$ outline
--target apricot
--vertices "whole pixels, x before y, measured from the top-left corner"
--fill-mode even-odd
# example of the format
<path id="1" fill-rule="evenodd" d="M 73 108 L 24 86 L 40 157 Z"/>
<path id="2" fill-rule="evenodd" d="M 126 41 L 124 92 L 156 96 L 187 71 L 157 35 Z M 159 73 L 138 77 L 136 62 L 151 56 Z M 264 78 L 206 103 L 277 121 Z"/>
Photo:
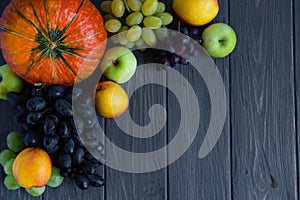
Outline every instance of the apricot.
<path id="1" fill-rule="evenodd" d="M 50 178 L 52 170 L 52 164 L 50 156 L 42 149 L 35 147 L 28 147 L 19 153 L 15 159 L 12 167 L 13 175 L 18 184 L 22 187 L 26 188 L 41 187 L 47 184 L 47 183 Z"/>

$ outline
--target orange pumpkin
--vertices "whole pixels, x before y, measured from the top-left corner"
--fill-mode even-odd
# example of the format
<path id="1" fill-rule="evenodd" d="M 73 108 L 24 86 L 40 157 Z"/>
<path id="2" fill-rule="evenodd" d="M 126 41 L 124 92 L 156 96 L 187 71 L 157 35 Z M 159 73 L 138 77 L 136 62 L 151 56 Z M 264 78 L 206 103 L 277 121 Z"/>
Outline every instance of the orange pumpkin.
<path id="1" fill-rule="evenodd" d="M 106 45 L 107 34 L 105 30 L 102 16 L 90 0 L 13 0 L 5 9 L 0 19 L 0 45 L 4 59 L 14 72 L 27 81 L 32 84 L 37 83 L 72 85 L 90 76 L 97 67 L 103 55 Z"/>

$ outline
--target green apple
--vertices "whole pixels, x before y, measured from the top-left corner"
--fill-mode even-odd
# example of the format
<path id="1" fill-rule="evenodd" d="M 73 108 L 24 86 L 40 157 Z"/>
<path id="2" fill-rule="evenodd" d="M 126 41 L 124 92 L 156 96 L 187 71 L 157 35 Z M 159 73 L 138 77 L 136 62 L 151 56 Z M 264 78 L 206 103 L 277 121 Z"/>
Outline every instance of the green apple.
<path id="1" fill-rule="evenodd" d="M 134 74 L 136 70 L 137 64 L 137 60 L 135 56 L 131 50 L 125 47 L 121 46 L 117 46 L 111 48 L 107 50 L 102 60 L 101 65 L 101 70 L 105 77 L 116 82 L 120 83 L 124 83 L 128 81 Z"/>
<path id="2" fill-rule="evenodd" d="M 2 65 L 0 68 L 0 98 L 6 100 L 6 94 L 9 92 L 21 92 L 22 89 L 24 84 L 23 80 L 13 72 L 7 64 L 6 65 Z"/>
<path id="3" fill-rule="evenodd" d="M 203 43 L 202 45 L 209 55 L 216 58 L 221 58 L 226 56 L 231 53 L 234 49 L 236 44 L 236 36 L 235 32 L 232 27 L 224 23 L 214 23 L 209 26 L 203 31 L 202 35 L 202 39 Z"/>

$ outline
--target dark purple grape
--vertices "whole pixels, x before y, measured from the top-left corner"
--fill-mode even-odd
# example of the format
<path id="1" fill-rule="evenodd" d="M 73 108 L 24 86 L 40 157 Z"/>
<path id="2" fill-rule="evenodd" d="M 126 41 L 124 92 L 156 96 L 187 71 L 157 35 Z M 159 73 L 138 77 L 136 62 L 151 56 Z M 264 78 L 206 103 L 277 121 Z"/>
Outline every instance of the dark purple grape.
<path id="1" fill-rule="evenodd" d="M 44 92 L 43 88 L 32 88 L 31 96 L 32 95 L 34 97 L 44 97 Z"/>
<path id="2" fill-rule="evenodd" d="M 187 65 L 189 62 L 189 60 L 185 58 L 181 57 L 180 62 L 180 64 Z"/>
<path id="3" fill-rule="evenodd" d="M 40 123 L 42 116 L 43 116 L 41 112 L 31 112 L 27 115 L 26 120 L 26 122 L 29 124 L 35 125 Z"/>
<path id="4" fill-rule="evenodd" d="M 6 96 L 8 102 L 14 105 L 19 104 L 24 104 L 26 101 L 26 97 L 22 94 L 15 92 L 8 92 Z"/>
<path id="5" fill-rule="evenodd" d="M 76 184 L 79 188 L 84 190 L 88 188 L 89 186 L 89 181 L 87 177 L 81 174 L 77 174 L 79 175 L 75 176 L 75 182 Z"/>
<path id="6" fill-rule="evenodd" d="M 43 138 L 43 134 L 37 130 L 31 130 L 29 131 L 23 135 L 22 139 L 22 143 L 27 147 L 32 147 L 39 146 L 41 143 Z"/>
<path id="7" fill-rule="evenodd" d="M 26 104 L 26 108 L 29 110 L 34 111 L 40 111 L 44 109 L 46 105 L 46 100 L 45 102 L 44 98 L 40 97 L 32 97 L 34 98 L 29 98 L 31 99 L 27 100 Z"/>
<path id="8" fill-rule="evenodd" d="M 166 66 L 170 66 L 170 61 L 168 57 L 166 56 L 165 56 L 161 58 L 160 63 L 161 64 L 162 64 Z"/>
<path id="9" fill-rule="evenodd" d="M 89 163 L 85 162 L 80 165 L 80 169 L 81 169 L 83 173 L 88 174 L 95 174 L 96 170 L 98 166 L 93 163 L 89 162 L 87 162 Z"/>
<path id="10" fill-rule="evenodd" d="M 64 99 L 59 99 L 57 100 L 56 100 L 55 104 L 55 108 L 57 112 L 61 115 L 68 117 L 74 116 L 73 115 L 73 111 L 72 107 L 70 103 Z"/>
<path id="11" fill-rule="evenodd" d="M 75 148 L 75 144 L 72 138 L 67 138 L 63 139 L 63 149 L 65 153 L 73 154 L 71 153 L 73 153 Z"/>
<path id="12" fill-rule="evenodd" d="M 43 146 L 47 149 L 51 149 L 55 147 L 58 143 L 59 141 L 59 137 L 57 136 L 55 137 L 44 137 L 43 140 Z"/>
<path id="13" fill-rule="evenodd" d="M 97 118 L 91 117 L 89 118 L 87 118 L 83 119 L 84 127 L 87 128 L 92 128 L 97 124 L 95 123 L 99 123 L 98 122 Z"/>
<path id="14" fill-rule="evenodd" d="M 165 56 L 168 55 L 168 52 L 163 50 L 159 52 L 160 57 L 161 56 Z"/>
<path id="15" fill-rule="evenodd" d="M 73 155 L 73 160 L 74 164 L 78 165 L 82 163 L 84 160 L 85 153 L 83 149 L 79 147 L 79 148 L 76 149 Z"/>
<path id="16" fill-rule="evenodd" d="M 66 177 L 70 176 L 71 172 L 72 174 L 72 169 L 70 168 L 65 168 L 67 169 L 63 168 L 62 168 L 60 172 L 60 175 L 64 177 Z"/>
<path id="17" fill-rule="evenodd" d="M 58 157 L 58 161 L 61 167 L 67 169 L 65 168 L 70 168 L 72 165 L 72 159 L 70 154 L 65 154 L 67 153 L 60 152 Z"/>
<path id="18" fill-rule="evenodd" d="M 84 123 L 80 117 L 76 116 L 74 118 L 70 120 L 70 123 L 73 130 L 75 132 L 78 134 L 82 134 L 83 132 L 84 127 Z M 76 126 L 75 124 L 76 121 Z"/>
<path id="19" fill-rule="evenodd" d="M 174 66 L 179 63 L 180 60 L 180 56 L 175 54 L 171 54 L 169 57 L 170 64 L 173 66 Z"/>
<path id="20" fill-rule="evenodd" d="M 181 38 L 181 44 L 185 45 L 189 43 L 190 41 L 190 37 L 186 36 L 181 36 L 180 40 Z"/>
<path id="21" fill-rule="evenodd" d="M 84 147 L 84 145 L 81 139 L 78 134 L 74 134 L 73 137 L 72 137 L 77 146 L 82 147 Z"/>
<path id="22" fill-rule="evenodd" d="M 58 121 L 59 121 L 57 116 L 55 115 L 48 115 L 45 120 L 44 123 L 44 131 L 45 135 L 50 136 L 54 136 L 56 134 L 56 130 L 58 125 Z"/>
<path id="23" fill-rule="evenodd" d="M 186 27 L 181 27 L 180 30 L 180 32 L 186 35 L 190 34 L 189 33 L 189 29 Z"/>
<path id="24" fill-rule="evenodd" d="M 194 35 L 190 37 L 197 42 L 197 43 L 202 44 L 202 39 L 200 35 Z"/>
<path id="25" fill-rule="evenodd" d="M 167 50 L 172 53 L 176 52 L 175 51 L 175 49 L 173 41 L 169 38 L 168 38 L 164 41 L 164 45 Z"/>
<path id="26" fill-rule="evenodd" d="M 93 100 L 91 96 L 85 96 L 81 98 L 80 97 L 79 104 L 83 104 L 91 106 L 93 106 Z"/>
<path id="27" fill-rule="evenodd" d="M 59 152 L 60 148 L 60 146 L 59 145 L 55 145 L 55 146 L 49 149 L 48 147 L 48 150 L 45 146 L 45 148 L 48 154 L 54 154 L 58 152 Z"/>
<path id="28" fill-rule="evenodd" d="M 91 175 L 87 175 L 89 181 L 92 186 L 97 187 L 102 187 L 105 183 L 103 177 L 97 174 L 93 174 Z"/>
<path id="29" fill-rule="evenodd" d="M 59 125 L 58 132 L 60 136 L 64 138 L 65 137 L 69 137 L 70 135 L 71 129 L 69 123 L 65 121 L 61 121 Z"/>
<path id="30" fill-rule="evenodd" d="M 194 44 L 193 43 L 189 43 L 187 46 L 187 52 L 191 54 L 193 53 L 194 49 Z"/>
<path id="31" fill-rule="evenodd" d="M 82 94 L 82 89 L 77 87 L 68 87 L 63 97 L 65 99 L 69 102 L 72 103 L 72 100 L 75 101 L 79 100 L 78 99 Z"/>
<path id="32" fill-rule="evenodd" d="M 200 29 L 197 27 L 192 27 L 191 29 L 190 27 L 189 34 L 190 36 L 195 35 L 199 35 L 200 33 Z"/>
<path id="33" fill-rule="evenodd" d="M 186 50 L 186 46 L 182 44 L 178 44 L 180 45 L 176 45 L 175 49 L 176 47 L 176 54 L 180 55 L 184 54 L 185 50 Z"/>
<path id="34" fill-rule="evenodd" d="M 59 99 L 59 98 L 63 97 L 64 93 L 65 93 L 66 87 L 62 85 L 57 85 L 50 87 L 50 89 L 48 91 L 48 95 L 51 100 Z"/>

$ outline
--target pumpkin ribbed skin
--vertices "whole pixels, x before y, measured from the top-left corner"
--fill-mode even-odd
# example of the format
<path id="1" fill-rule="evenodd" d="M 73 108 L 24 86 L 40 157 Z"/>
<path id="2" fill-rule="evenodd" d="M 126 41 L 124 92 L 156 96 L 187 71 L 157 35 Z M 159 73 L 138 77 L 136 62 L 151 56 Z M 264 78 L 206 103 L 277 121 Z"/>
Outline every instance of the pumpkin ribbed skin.
<path id="1" fill-rule="evenodd" d="M 90 76 L 97 67 L 103 55 L 106 45 L 107 34 L 105 30 L 102 16 L 94 5 L 88 0 L 13 0 L 5 9 L 0 19 L 0 45 L 4 59 L 14 72 L 27 81 L 32 84 L 37 83 L 71 85 Z"/>

